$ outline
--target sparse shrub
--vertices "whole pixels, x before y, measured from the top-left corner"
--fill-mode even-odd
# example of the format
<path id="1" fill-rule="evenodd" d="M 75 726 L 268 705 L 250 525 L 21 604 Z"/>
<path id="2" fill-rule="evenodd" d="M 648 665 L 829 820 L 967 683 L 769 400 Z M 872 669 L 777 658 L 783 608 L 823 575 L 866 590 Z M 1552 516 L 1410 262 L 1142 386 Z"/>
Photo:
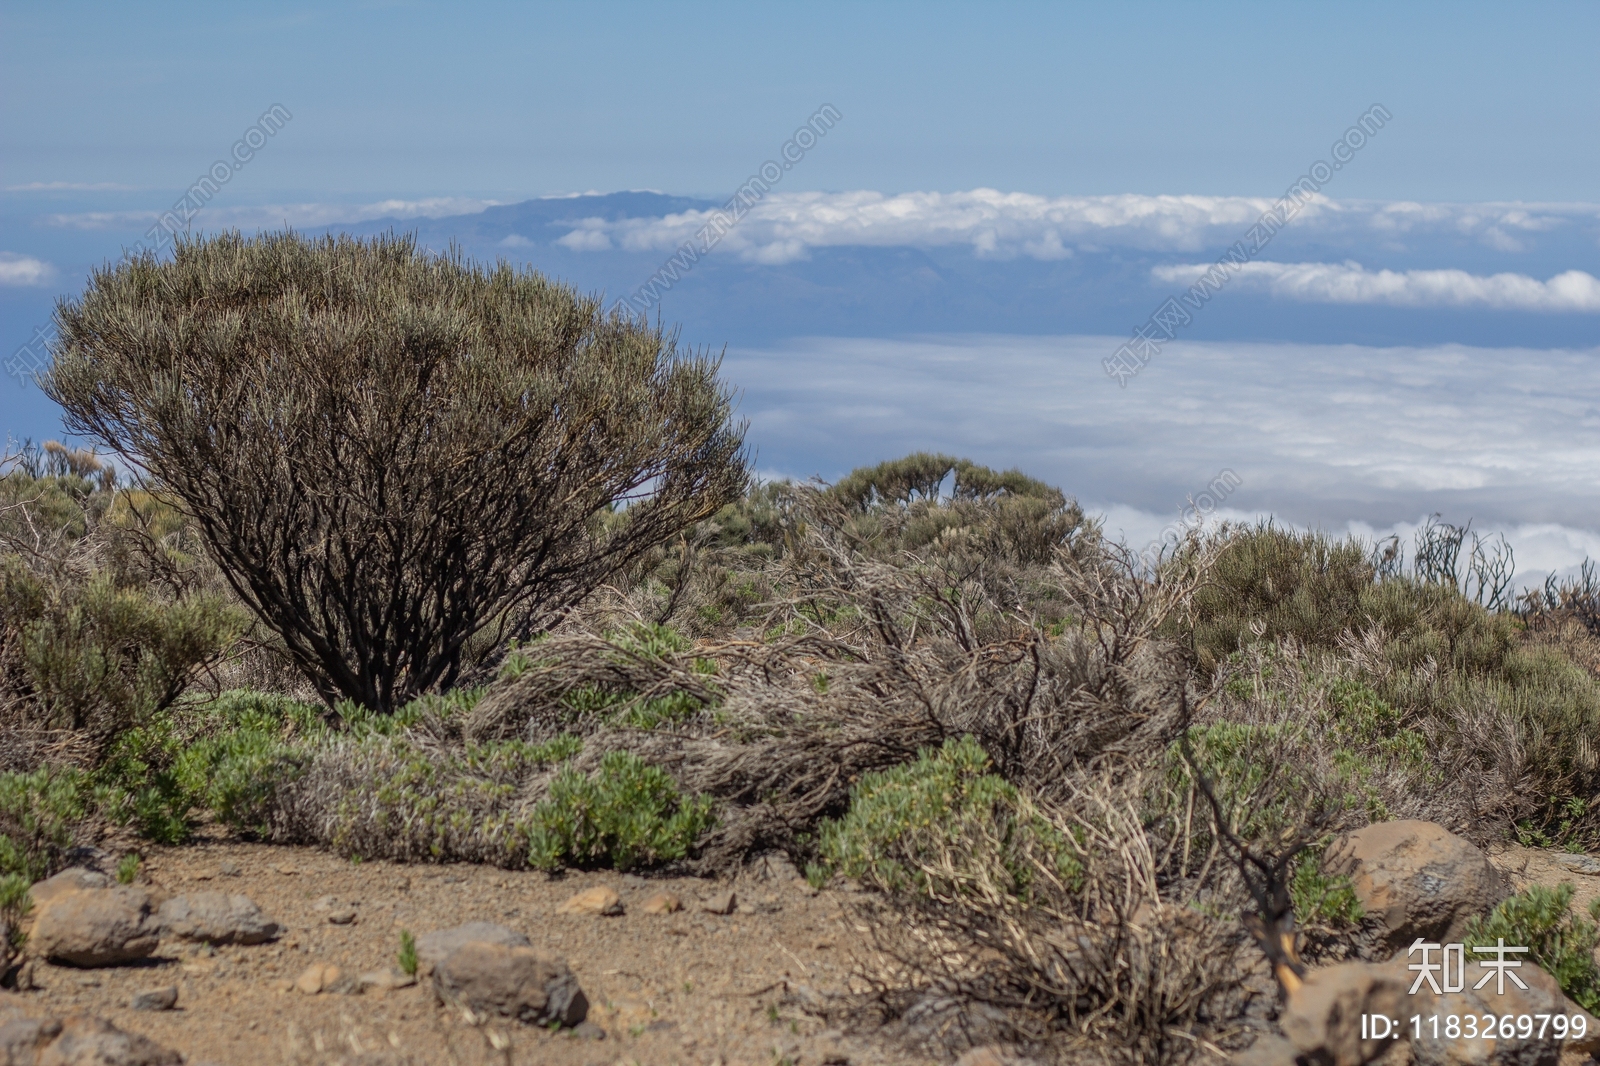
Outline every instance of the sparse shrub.
<path id="1" fill-rule="evenodd" d="M 1593 953 L 1600 938 L 1600 899 L 1590 904 L 1591 921 L 1570 912 L 1574 889 L 1570 883 L 1562 883 L 1553 889 L 1535 884 L 1499 903 L 1488 915 L 1469 921 L 1462 939 L 1471 955 L 1477 945 L 1495 945 L 1501 937 L 1506 944 L 1529 947 L 1527 957 L 1556 978 L 1566 995 L 1591 1014 L 1600 1008 L 1600 972 Z"/>
<path id="2" fill-rule="evenodd" d="M 121 734 L 144 725 L 181 696 L 201 671 L 219 662 L 243 627 L 244 615 L 193 576 L 197 562 L 183 551 L 177 535 L 134 520 L 112 472 L 92 454 L 48 442 L 44 454 L 53 461 L 22 464 L 40 475 L 14 468 L 0 479 L 0 698 L 9 768 L 30 769 L 46 757 L 92 769 Z"/>
<path id="3" fill-rule="evenodd" d="M 502 639 L 527 637 L 658 545 L 715 513 L 738 494 L 747 476 L 741 434 L 714 358 L 680 351 L 673 333 L 620 314 L 606 315 L 599 300 L 503 263 L 491 269 L 423 250 L 413 237 L 307 239 L 286 231 L 246 239 L 237 233 L 177 241 L 171 260 L 148 254 L 94 272 L 83 297 L 62 304 L 47 391 L 65 410 L 67 424 L 149 470 L 195 524 L 239 597 L 283 640 L 286 651 L 330 704 L 343 697 L 382 713 L 458 682 L 468 641 L 491 625 Z"/>
<path id="4" fill-rule="evenodd" d="M 138 878 L 142 864 L 142 857 L 136 852 L 130 852 L 120 860 L 116 873 L 116 878 L 119 883 L 126 885 L 133 884 Z"/>
<path id="5" fill-rule="evenodd" d="M 971 856 L 975 861 L 997 864 L 1010 879 L 1009 891 L 1027 896 L 1034 871 L 1028 856 L 1049 866 L 1068 884 L 1081 880 L 1083 868 L 1076 845 L 1031 809 L 1014 786 L 992 772 L 993 762 L 971 736 L 950 740 L 937 750 L 924 750 L 913 763 L 865 776 L 853 789 L 850 808 L 842 818 L 821 824 L 820 853 L 828 869 L 852 878 L 865 879 L 884 889 L 940 893 L 960 890 L 961 868 L 952 869 L 948 881 L 931 880 L 928 871 L 959 841 L 990 835 L 1004 843 L 998 854 Z"/>
<path id="6" fill-rule="evenodd" d="M 607 752 L 593 776 L 568 769 L 551 781 L 548 797 L 532 810 L 528 832 L 530 863 L 536 867 L 552 871 L 564 865 L 587 866 L 607 864 L 621 870 L 684 858 L 699 835 L 713 823 L 710 797 L 684 797 L 668 774 L 625 751 Z"/>
<path id="7" fill-rule="evenodd" d="M 1173 633 L 1185 628 L 1198 668 L 1208 676 L 1230 655 L 1255 640 L 1277 641 L 1288 638 L 1302 644 L 1327 647 L 1359 623 L 1362 593 L 1374 583 L 1374 571 L 1364 547 L 1353 540 L 1339 541 L 1320 533 L 1300 534 L 1269 523 L 1228 533 L 1208 570 L 1209 582 L 1194 595 L 1192 620 L 1183 627 L 1174 619 Z"/>

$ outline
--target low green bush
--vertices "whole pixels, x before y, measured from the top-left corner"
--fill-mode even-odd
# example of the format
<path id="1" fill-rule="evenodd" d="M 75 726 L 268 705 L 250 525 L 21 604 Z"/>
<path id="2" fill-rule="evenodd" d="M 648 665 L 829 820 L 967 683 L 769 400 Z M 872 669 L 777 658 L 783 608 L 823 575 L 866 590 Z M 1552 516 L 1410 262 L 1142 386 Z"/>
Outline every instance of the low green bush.
<path id="1" fill-rule="evenodd" d="M 1555 977 L 1568 997 L 1592 1014 L 1600 1008 L 1600 972 L 1593 953 L 1600 939 L 1600 900 L 1593 901 L 1588 909 L 1593 922 L 1571 912 L 1574 887 L 1566 882 L 1553 889 L 1535 884 L 1501 902 L 1487 915 L 1470 921 L 1462 937 L 1469 953 L 1491 960 L 1496 956 L 1472 951 L 1477 946 L 1496 945 L 1501 938 L 1508 945 L 1529 947 L 1528 958 Z"/>
<path id="2" fill-rule="evenodd" d="M 30 884 L 55 872 L 63 854 L 74 844 L 74 830 L 85 818 L 91 802 L 91 790 L 87 775 L 71 769 L 46 767 L 30 773 L 0 773 L 0 875 L 17 875 Z"/>
<path id="3" fill-rule="evenodd" d="M 852 789 L 850 806 L 844 817 L 821 824 L 819 846 L 822 868 L 808 873 L 816 881 L 831 873 L 869 880 L 886 889 L 922 892 L 949 890 L 953 878 L 928 873 L 945 867 L 953 857 L 957 869 L 967 856 L 961 854 L 987 840 L 998 849 L 992 858 L 1000 867 L 1007 892 L 1026 896 L 1033 879 L 1033 863 L 1024 860 L 1030 853 L 1071 887 L 1084 873 L 1077 843 L 1032 810 L 1015 787 L 991 771 L 993 762 L 971 736 L 946 741 L 942 748 L 923 750 L 914 762 L 866 776 Z"/>
<path id="4" fill-rule="evenodd" d="M 4 922 L 9 931 L 9 942 L 13 951 L 20 951 L 25 942 L 26 938 L 20 927 L 20 923 L 33 907 L 30 893 L 31 883 L 28 878 L 19 874 L 11 873 L 0 875 L 0 922 Z"/>
<path id="5" fill-rule="evenodd" d="M 564 865 L 582 866 L 609 865 L 621 870 L 685 858 L 697 838 L 714 823 L 709 797 L 684 797 L 669 775 L 629 752 L 607 752 L 594 775 L 586 775 L 571 769 L 560 772 L 551 783 L 547 798 L 535 806 L 528 821 L 529 861 L 536 867 L 552 871 Z"/>

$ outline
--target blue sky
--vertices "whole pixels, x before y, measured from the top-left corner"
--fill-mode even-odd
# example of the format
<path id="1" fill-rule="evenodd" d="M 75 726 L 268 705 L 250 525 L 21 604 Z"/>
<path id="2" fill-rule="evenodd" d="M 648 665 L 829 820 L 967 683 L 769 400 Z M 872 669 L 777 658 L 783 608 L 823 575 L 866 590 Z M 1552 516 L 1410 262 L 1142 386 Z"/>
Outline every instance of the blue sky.
<path id="1" fill-rule="evenodd" d="M 826 154 L 807 162 L 806 183 L 815 189 L 954 190 L 987 186 L 1047 195 L 1125 193 L 1272 195 L 1362 109 L 1381 101 L 1400 115 L 1404 130 L 1347 177 L 1341 195 L 1371 199 L 1591 201 L 1600 114 L 1600 73 L 1592 59 L 1600 15 L 1595 4 L 970 3 L 336 3 L 208 4 L 12 3 L 0 12 L 0 135 L 6 184 L 51 180 L 179 187 L 272 102 L 296 112 L 294 135 L 253 166 L 237 194 L 276 197 L 473 195 L 504 199 L 559 192 L 653 188 L 679 193 L 722 194 L 823 101 L 849 117 Z"/>
<path id="2" fill-rule="evenodd" d="M 1600 544 L 1600 337 L 1600 64 L 1600 5 L 1586 4 L 500 4 L 12 4 L 0 9 L 0 348 L 21 347 L 93 267 L 129 247 L 276 104 L 288 115 L 211 196 L 190 226 L 414 229 L 427 244 L 528 263 L 615 298 L 635 291 L 825 104 L 839 116 L 655 306 L 693 343 L 724 349 L 766 471 L 826 476 L 915 447 L 936 447 L 1027 469 L 1079 494 L 1135 539 L 1155 532 L 1223 468 L 1243 479 L 1224 511 L 1362 531 L 1400 530 L 1434 510 L 1512 532 L 1534 569 L 1566 567 Z M 1101 363 L 1158 305 L 1186 288 L 1376 104 L 1388 115 L 1317 192 L 1123 389 Z M 0 378 L 0 423 L 15 437 L 55 435 L 55 412 L 33 386 Z"/>

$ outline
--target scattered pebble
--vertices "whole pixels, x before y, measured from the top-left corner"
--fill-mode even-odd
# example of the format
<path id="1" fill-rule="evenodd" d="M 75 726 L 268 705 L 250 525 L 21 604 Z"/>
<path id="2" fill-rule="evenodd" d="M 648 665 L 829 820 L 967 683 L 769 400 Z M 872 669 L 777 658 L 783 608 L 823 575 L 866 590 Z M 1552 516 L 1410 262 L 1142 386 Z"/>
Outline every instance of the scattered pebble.
<path id="1" fill-rule="evenodd" d="M 340 968 L 332 964 L 314 963 L 303 971 L 294 983 L 295 989 L 303 994 L 315 995 L 328 990 L 338 981 L 341 974 Z"/>
<path id="2" fill-rule="evenodd" d="M 557 907 L 556 914 L 585 914 L 601 916 L 614 916 L 624 914 L 624 908 L 618 894 L 608 886 L 599 885 L 578 893 L 568 899 Z"/>
<path id="3" fill-rule="evenodd" d="M 681 910 L 683 905 L 679 897 L 669 892 L 658 891 L 646 899 L 640 908 L 644 913 L 654 915 L 670 914 Z"/>
<path id="4" fill-rule="evenodd" d="M 162 988 L 149 990 L 135 994 L 130 1003 L 130 1009 L 137 1011 L 162 1011 L 174 1009 L 178 999 L 178 990 L 175 985 Z"/>
<path id="5" fill-rule="evenodd" d="M 720 915 L 727 915 L 733 913 L 737 905 L 737 898 L 735 892 L 731 890 L 726 890 L 709 895 L 701 902 L 701 909 L 705 912 Z"/>

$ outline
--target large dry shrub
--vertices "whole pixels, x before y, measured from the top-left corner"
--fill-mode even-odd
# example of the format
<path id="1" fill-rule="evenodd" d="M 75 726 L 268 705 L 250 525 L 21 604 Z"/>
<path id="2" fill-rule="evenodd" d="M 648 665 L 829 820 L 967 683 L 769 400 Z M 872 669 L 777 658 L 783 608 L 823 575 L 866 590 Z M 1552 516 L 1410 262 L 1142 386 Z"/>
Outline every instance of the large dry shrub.
<path id="1" fill-rule="evenodd" d="M 455 255 L 431 255 L 409 237 L 308 239 L 286 232 L 247 239 L 236 233 L 178 241 L 171 261 L 146 255 L 95 272 L 83 296 L 58 307 L 59 341 L 46 387 L 73 430 L 92 436 L 151 474 L 196 524 L 239 597 L 282 637 L 288 654 L 329 701 L 341 695 L 383 712 L 459 678 L 468 641 L 493 624 L 498 636 L 527 635 L 648 550 L 736 497 L 747 476 L 741 435 L 714 359 L 680 351 L 673 334 L 603 310 L 599 301 L 508 263 L 485 269 Z"/>

